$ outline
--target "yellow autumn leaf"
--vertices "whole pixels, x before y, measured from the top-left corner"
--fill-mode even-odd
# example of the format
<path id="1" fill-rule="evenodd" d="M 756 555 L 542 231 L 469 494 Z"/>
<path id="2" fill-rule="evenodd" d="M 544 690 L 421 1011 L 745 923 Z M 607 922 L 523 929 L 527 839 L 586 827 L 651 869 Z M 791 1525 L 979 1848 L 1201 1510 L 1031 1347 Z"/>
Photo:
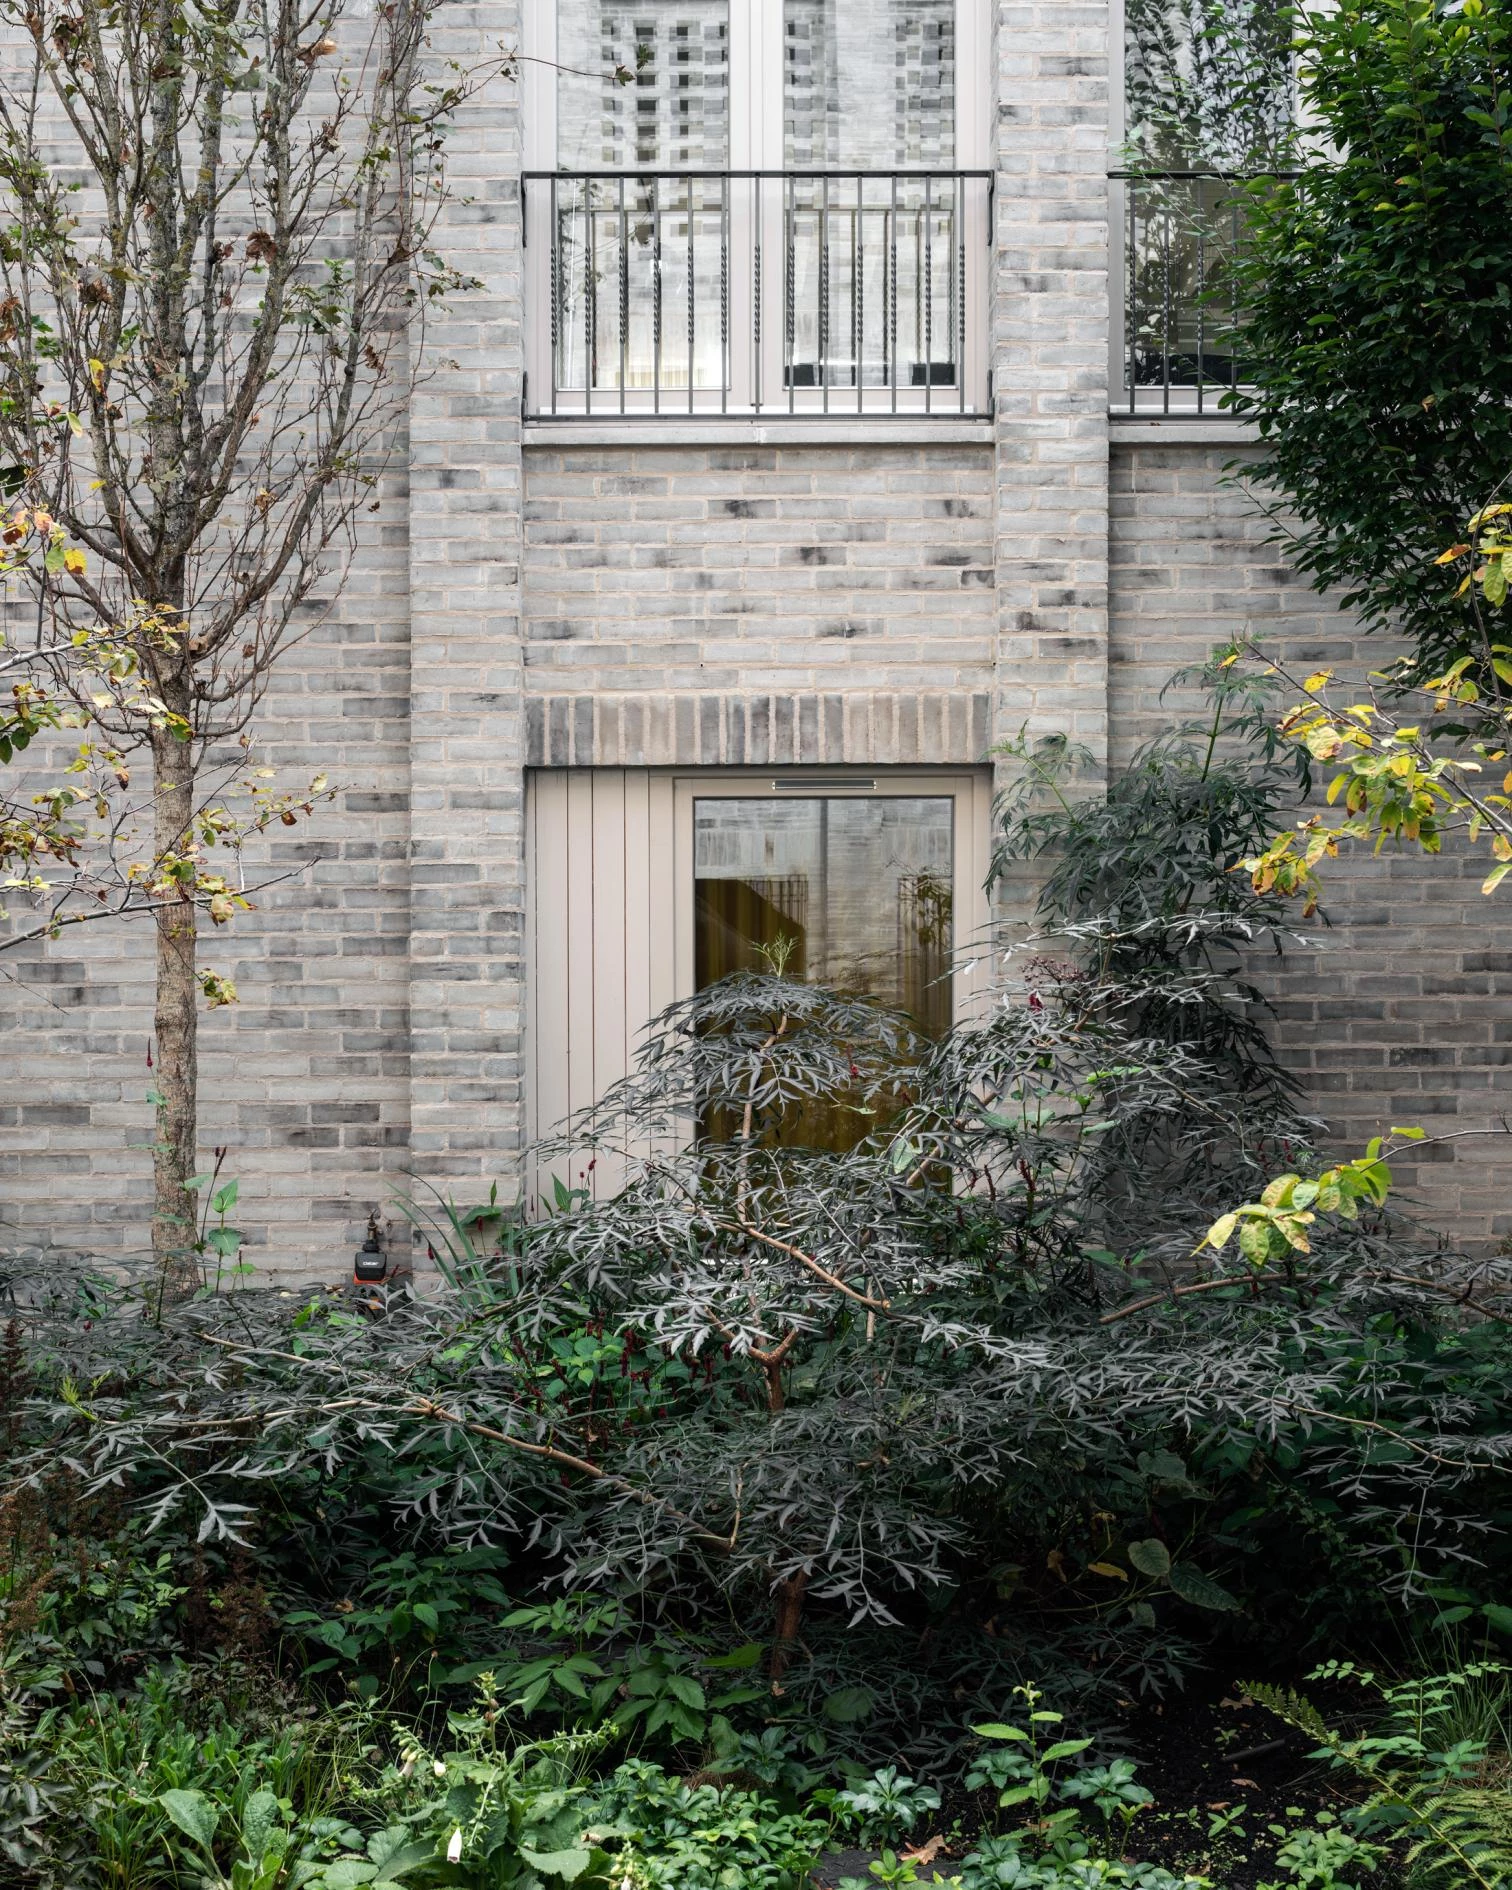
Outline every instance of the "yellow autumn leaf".
<path id="1" fill-rule="evenodd" d="M 1088 1565 L 1088 1572 L 1109 1578 L 1127 1582 L 1129 1578 L 1127 1572 L 1116 1565 L 1106 1562 L 1097 1562 Z"/>
<path id="2" fill-rule="evenodd" d="M 1434 561 L 1435 565 L 1443 566 L 1453 562 L 1470 551 L 1472 547 L 1467 544 L 1457 544 L 1439 555 Z"/>
<path id="3" fill-rule="evenodd" d="M 75 548 L 70 548 L 64 551 L 64 561 L 65 569 L 71 573 L 78 574 L 84 572 L 87 567 L 87 556 L 82 550 Z"/>

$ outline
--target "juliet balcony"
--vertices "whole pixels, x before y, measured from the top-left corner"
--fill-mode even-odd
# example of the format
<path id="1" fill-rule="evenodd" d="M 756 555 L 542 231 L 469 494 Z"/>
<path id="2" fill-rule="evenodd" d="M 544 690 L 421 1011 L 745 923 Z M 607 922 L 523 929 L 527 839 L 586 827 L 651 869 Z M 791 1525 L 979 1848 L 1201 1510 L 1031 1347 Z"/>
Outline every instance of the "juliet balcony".
<path id="1" fill-rule="evenodd" d="M 526 409 L 532 419 L 823 418 L 984 417 L 990 408 L 986 329 L 992 185 L 989 171 L 846 170 L 786 171 L 528 171 L 524 177 L 529 339 Z"/>

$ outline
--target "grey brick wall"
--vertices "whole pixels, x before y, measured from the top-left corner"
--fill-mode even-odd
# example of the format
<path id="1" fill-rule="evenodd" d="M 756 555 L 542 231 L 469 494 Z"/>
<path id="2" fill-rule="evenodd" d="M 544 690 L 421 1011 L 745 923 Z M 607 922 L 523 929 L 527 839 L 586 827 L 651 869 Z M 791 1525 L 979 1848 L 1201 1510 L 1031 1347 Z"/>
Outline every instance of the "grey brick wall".
<path id="1" fill-rule="evenodd" d="M 1107 741 L 1107 524 L 1109 318 L 1108 284 L 1109 8 L 1071 0 L 998 5 L 994 92 L 996 249 L 991 336 L 996 423 L 997 736 L 1010 737 L 1021 726 L 1067 729 L 1097 754 Z"/>
<path id="2" fill-rule="evenodd" d="M 460 118 L 449 144 L 451 177 L 459 193 L 437 245 L 482 284 L 429 333 L 434 375 L 416 401 L 411 423 L 412 778 L 410 991 L 412 1167 L 420 1177 L 454 1180 L 460 1195 L 477 1197 L 495 1175 L 509 1175 L 519 1143 L 522 1008 L 523 850 L 520 394 L 522 377 L 519 95 L 513 83 L 497 80 Z M 434 37 L 436 53 L 470 67 L 519 42 L 520 20 L 513 3 L 448 8 Z"/>
<path id="3" fill-rule="evenodd" d="M 244 1199 L 236 1218 L 252 1235 L 258 1257 L 291 1268 L 316 1251 L 325 1267 L 350 1246 L 371 1208 L 385 1205 L 408 1146 L 409 665 L 407 499 L 403 478 L 390 481 L 338 602 L 287 655 L 274 677 L 259 729 L 260 755 L 294 782 L 324 769 L 341 791 L 336 802 L 247 862 L 249 879 L 269 882 L 253 913 L 205 939 L 201 959 L 236 978 L 242 1002 L 201 1016 L 202 1147 L 227 1149 L 224 1174 L 242 1179 Z M 145 1241 L 150 1204 L 152 956 L 148 929 L 106 925 L 73 929 L 56 944 L 0 956 L 0 1014 L 4 1077 L 0 1121 L 0 1224 L 32 1240 L 46 1235 L 105 1251 L 136 1249 Z M 25 904 L 12 901 L 12 926 L 24 926 Z"/>
<path id="4" fill-rule="evenodd" d="M 1512 1144 L 1499 1131 L 1500 1117 L 1512 1114 L 1512 967 L 1507 906 L 1479 894 L 1485 864 L 1460 856 L 1430 860 L 1410 850 L 1376 859 L 1362 850 L 1327 866 L 1327 923 L 1301 926 L 1317 947 L 1290 952 L 1283 981 L 1270 966 L 1259 967 L 1276 1003 L 1278 1042 L 1342 1147 L 1353 1151 L 1394 1122 L 1461 1137 L 1414 1164 L 1399 1164 L 1398 1179 L 1428 1221 L 1474 1239 L 1512 1234 Z M 1243 631 L 1303 667 L 1377 667 L 1387 654 L 1283 563 L 1239 477 L 1225 476 L 1234 446 L 1115 446 L 1112 457 L 1110 706 L 1117 760 L 1199 705 L 1194 691 L 1160 692 L 1173 671 Z"/>
<path id="5" fill-rule="evenodd" d="M 536 449 L 526 452 L 524 552 L 528 623 L 524 678 L 528 701 L 597 695 L 749 699 L 846 693 L 976 692 L 991 687 L 994 656 L 992 449 L 976 445 L 723 447 L 716 443 L 696 448 Z M 691 762 L 701 758 L 696 746 L 664 758 Z"/>

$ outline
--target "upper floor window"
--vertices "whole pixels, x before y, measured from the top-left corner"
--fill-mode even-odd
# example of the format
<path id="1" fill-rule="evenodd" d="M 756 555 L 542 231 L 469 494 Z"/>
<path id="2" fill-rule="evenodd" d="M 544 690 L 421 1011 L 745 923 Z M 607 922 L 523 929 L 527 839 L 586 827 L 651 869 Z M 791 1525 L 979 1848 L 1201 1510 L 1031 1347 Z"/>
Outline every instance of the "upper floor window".
<path id="1" fill-rule="evenodd" d="M 528 409 L 536 415 L 862 414 L 967 413 L 984 407 L 987 191 L 986 0 L 557 0 L 538 0 L 527 70 L 526 244 L 529 267 Z"/>
<path id="2" fill-rule="evenodd" d="M 546 161 L 564 170 L 724 169 L 729 164 L 729 9 L 724 0 L 705 5 L 685 0 L 565 0 L 557 9 L 556 138 Z M 627 83 L 614 75 L 635 74 Z"/>
<path id="3" fill-rule="evenodd" d="M 1113 226 L 1122 235 L 1114 256 L 1121 273 L 1121 321 L 1115 321 L 1114 406 L 1127 412 L 1222 413 L 1223 393 L 1244 379 L 1235 333 L 1240 316 L 1229 291 L 1231 261 L 1244 234 L 1241 179 L 1290 167 L 1295 125 L 1290 13 L 1278 0 L 1125 0 L 1122 147 L 1112 189 Z"/>

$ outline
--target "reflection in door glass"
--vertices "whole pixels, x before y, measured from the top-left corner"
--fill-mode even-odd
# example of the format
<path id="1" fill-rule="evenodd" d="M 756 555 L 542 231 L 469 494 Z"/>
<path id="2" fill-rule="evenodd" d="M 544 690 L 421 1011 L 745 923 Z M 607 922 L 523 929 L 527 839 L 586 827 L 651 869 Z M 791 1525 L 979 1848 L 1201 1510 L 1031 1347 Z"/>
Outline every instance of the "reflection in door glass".
<path id="1" fill-rule="evenodd" d="M 695 978 L 700 988 L 738 969 L 765 970 L 760 948 L 790 940 L 787 975 L 878 1000 L 907 1014 L 929 1035 L 944 1035 L 953 1018 L 950 967 L 953 933 L 953 800 L 949 797 L 843 797 L 697 799 L 695 803 Z"/>

